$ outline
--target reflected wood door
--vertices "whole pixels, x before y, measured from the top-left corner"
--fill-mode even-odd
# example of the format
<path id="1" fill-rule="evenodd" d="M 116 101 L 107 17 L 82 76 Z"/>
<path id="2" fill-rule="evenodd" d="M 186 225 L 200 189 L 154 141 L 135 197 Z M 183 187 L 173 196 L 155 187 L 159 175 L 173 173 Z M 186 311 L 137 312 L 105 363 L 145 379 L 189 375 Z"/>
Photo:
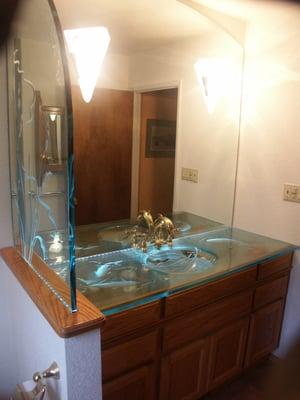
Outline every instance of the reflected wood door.
<path id="1" fill-rule="evenodd" d="M 155 391 L 156 381 L 155 368 L 154 364 L 150 364 L 132 371 L 104 384 L 103 387 L 103 400 L 155 400 Z"/>
<path id="2" fill-rule="evenodd" d="M 175 157 L 168 156 L 164 157 L 146 156 L 147 136 L 150 132 L 147 132 L 147 121 L 150 119 L 176 122 L 177 114 L 177 89 L 167 89 L 153 92 L 143 93 L 141 97 L 141 115 L 140 148 L 139 182 L 138 205 L 138 210 L 151 210 L 154 215 L 161 212 L 166 213 L 173 211 L 174 174 L 175 172 Z"/>
<path id="3" fill-rule="evenodd" d="M 260 359 L 272 352 L 278 345 L 279 340 L 284 307 L 284 300 L 280 300 L 260 309 L 254 313 L 251 318 L 249 335 L 246 358 L 246 367 L 250 366 Z"/>
<path id="4" fill-rule="evenodd" d="M 163 358 L 162 365 L 160 395 L 160 400 L 190 400 L 197 399 L 207 392 L 207 377 L 209 345 L 209 340 L 205 339 L 193 343 L 171 353 Z"/>
<path id="5" fill-rule="evenodd" d="M 208 390 L 212 390 L 237 374 L 242 370 L 246 345 L 247 334 L 249 323 L 249 318 L 246 318 L 233 323 L 218 332 L 211 338 L 211 349 L 209 367 L 209 381 Z"/>
<path id="6" fill-rule="evenodd" d="M 76 209 L 76 224 L 81 225 L 130 218 L 131 184 L 132 133 L 133 117 L 133 92 L 100 88 L 96 88 L 92 101 L 88 104 L 83 101 L 78 86 L 73 86 L 72 91 L 74 122 L 74 162 Z"/>

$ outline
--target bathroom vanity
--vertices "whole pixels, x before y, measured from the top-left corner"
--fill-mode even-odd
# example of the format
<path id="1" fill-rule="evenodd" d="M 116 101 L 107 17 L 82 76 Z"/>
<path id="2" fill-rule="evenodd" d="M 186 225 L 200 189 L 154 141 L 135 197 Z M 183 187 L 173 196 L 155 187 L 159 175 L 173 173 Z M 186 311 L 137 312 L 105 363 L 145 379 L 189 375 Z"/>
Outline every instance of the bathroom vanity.
<path id="1" fill-rule="evenodd" d="M 89 252 L 88 247 L 79 249 L 82 255 L 77 258 L 77 286 L 87 299 L 105 315 L 105 323 L 102 329 L 102 371 L 104 400 L 197 399 L 233 378 L 271 353 L 279 344 L 280 335 L 292 261 L 294 246 L 283 242 L 242 230 L 228 227 L 188 213 L 179 213 L 172 218 L 180 229 L 170 246 L 164 245 L 158 249 L 151 243 L 146 252 L 139 248 L 131 248 L 128 236 L 124 237 L 124 229 L 128 232 L 128 222 L 95 227 L 99 248 L 104 252 L 92 255 L 83 255 Z M 66 278 L 67 264 L 55 263 L 51 267 L 61 278 Z"/>
<path id="2" fill-rule="evenodd" d="M 18 24 L 7 49 L 10 138 L 11 190 L 15 247 L 0 253 L 58 335 L 65 338 L 96 329 L 101 330 L 102 358 L 103 400 L 196 400 L 244 371 L 272 352 L 279 342 L 294 248 L 292 245 L 232 227 L 236 202 L 237 174 L 244 58 L 244 34 L 238 37 L 214 21 L 196 1 L 160 1 L 159 14 L 155 1 L 103 2 L 99 5 L 99 23 L 112 40 L 102 58 L 106 60 L 90 105 L 82 100 L 74 75 L 70 76 L 63 34 L 53 1 L 32 0 L 24 5 L 22 24 Z M 153 212 L 153 223 L 139 227 L 135 220 L 137 215 L 149 214 Z M 100 367 L 84 371 L 87 384 L 92 383 L 89 373 L 97 374 Z M 33 18 L 40 21 L 38 37 L 32 23 Z M 44 60 L 48 67 L 42 68 L 36 59 Z M 170 228 L 166 237 L 161 233 L 168 224 Z"/>
<path id="3" fill-rule="evenodd" d="M 212 281 L 169 295 L 160 299 L 107 316 L 102 335 L 103 400 L 141 400 L 159 399 L 163 400 L 196 399 L 236 376 L 268 355 L 278 346 L 292 260 L 292 250 L 287 248 L 284 254 L 278 255 L 244 266 L 242 270 L 215 277 Z"/>

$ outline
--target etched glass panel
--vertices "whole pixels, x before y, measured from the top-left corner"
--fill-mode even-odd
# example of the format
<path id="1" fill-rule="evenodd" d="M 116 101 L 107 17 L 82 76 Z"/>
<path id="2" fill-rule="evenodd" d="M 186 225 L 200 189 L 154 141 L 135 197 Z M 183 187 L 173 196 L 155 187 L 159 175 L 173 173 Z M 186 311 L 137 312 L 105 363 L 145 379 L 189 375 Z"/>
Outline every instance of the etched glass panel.
<path id="1" fill-rule="evenodd" d="M 7 57 L 8 63 L 8 81 L 10 136 L 11 182 L 15 244 L 26 261 L 47 282 L 47 273 L 41 259 L 53 268 L 63 262 L 69 266 L 65 279 L 67 283 L 72 282 L 71 294 L 52 282 L 51 287 L 64 303 L 74 311 L 76 307 L 74 280 L 75 269 L 74 260 L 73 229 L 69 221 L 72 217 L 72 143 L 70 93 L 64 58 L 64 47 L 58 19 L 53 4 L 45 0 L 30 0 L 23 3 L 14 23 L 14 29 L 8 47 Z"/>

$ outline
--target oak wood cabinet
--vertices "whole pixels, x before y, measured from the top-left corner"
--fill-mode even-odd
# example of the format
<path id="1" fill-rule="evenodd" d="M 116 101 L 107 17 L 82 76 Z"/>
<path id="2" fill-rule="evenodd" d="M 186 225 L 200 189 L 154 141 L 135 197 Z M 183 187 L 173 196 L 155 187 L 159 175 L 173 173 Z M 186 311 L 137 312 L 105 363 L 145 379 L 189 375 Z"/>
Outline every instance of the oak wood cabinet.
<path id="1" fill-rule="evenodd" d="M 248 341 L 248 345 L 246 359 L 246 366 L 249 366 L 273 351 L 278 345 L 280 334 L 282 318 L 283 318 L 284 300 L 279 300 L 265 307 L 264 307 L 252 314 L 251 319 Z"/>
<path id="2" fill-rule="evenodd" d="M 209 363 L 209 371 L 208 392 L 241 372 L 243 368 L 243 364 L 246 345 L 247 336 L 249 321 L 249 317 L 235 322 L 224 328 L 212 336 Z"/>
<path id="3" fill-rule="evenodd" d="M 155 391 L 156 383 L 155 368 L 153 364 L 150 364 L 134 370 L 108 382 L 103 385 L 103 398 L 106 400 L 156 400 L 156 396 Z"/>
<path id="4" fill-rule="evenodd" d="M 163 358 L 161 368 L 160 391 L 160 399 L 169 400 L 189 400 L 201 398 L 199 397 L 207 392 L 207 379 L 209 348 L 209 339 L 202 339 L 172 352 Z"/>
<path id="5" fill-rule="evenodd" d="M 292 253 L 270 260 L 202 286 L 108 317 L 102 334 L 103 396 L 104 400 L 195 400 L 231 379 L 273 351 L 277 346 L 279 341 L 292 258 Z"/>

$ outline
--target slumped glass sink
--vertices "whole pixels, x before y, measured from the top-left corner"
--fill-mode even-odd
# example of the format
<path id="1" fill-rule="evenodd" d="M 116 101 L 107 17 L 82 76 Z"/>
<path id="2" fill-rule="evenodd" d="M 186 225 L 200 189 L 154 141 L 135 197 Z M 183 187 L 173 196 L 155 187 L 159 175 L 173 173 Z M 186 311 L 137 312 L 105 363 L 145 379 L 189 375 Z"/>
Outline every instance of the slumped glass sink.
<path id="1" fill-rule="evenodd" d="M 192 287 L 226 275 L 234 270 L 239 270 L 258 260 L 262 260 L 290 247 L 288 244 L 240 230 L 227 228 L 223 228 L 208 232 L 192 234 L 181 237 L 175 238 L 171 248 L 165 245 L 159 250 L 149 245 L 148 253 L 144 253 L 140 250 L 129 248 L 121 249 L 89 256 L 81 257 L 76 260 L 76 271 L 78 287 L 90 301 L 107 314 L 112 313 L 165 296 L 188 287 Z M 67 281 L 69 274 L 68 266 L 66 262 L 59 263 L 55 262 L 52 267 L 55 272 Z"/>
<path id="2" fill-rule="evenodd" d="M 216 262 L 217 258 L 216 256 L 194 246 L 175 245 L 174 247 L 166 250 L 155 250 L 151 251 L 145 260 L 145 266 L 152 270 L 162 273 L 172 275 L 176 274 L 177 275 L 194 273 L 198 273 L 212 266 Z"/>
<path id="3" fill-rule="evenodd" d="M 98 235 L 97 235 L 99 240 L 113 241 L 122 242 L 126 242 L 130 239 L 130 233 L 128 232 L 136 226 L 129 224 L 121 224 L 119 225 L 111 226 L 103 228 L 99 231 Z"/>
<path id="4" fill-rule="evenodd" d="M 139 262 L 134 260 L 128 262 L 127 260 L 119 260 L 102 264 L 95 262 L 92 264 L 87 264 L 77 270 L 77 279 L 80 289 L 84 291 L 94 288 L 109 288 L 122 289 L 126 292 L 127 291 L 137 290 L 140 286 L 152 282 L 154 278 L 150 271 L 144 270 Z"/>

